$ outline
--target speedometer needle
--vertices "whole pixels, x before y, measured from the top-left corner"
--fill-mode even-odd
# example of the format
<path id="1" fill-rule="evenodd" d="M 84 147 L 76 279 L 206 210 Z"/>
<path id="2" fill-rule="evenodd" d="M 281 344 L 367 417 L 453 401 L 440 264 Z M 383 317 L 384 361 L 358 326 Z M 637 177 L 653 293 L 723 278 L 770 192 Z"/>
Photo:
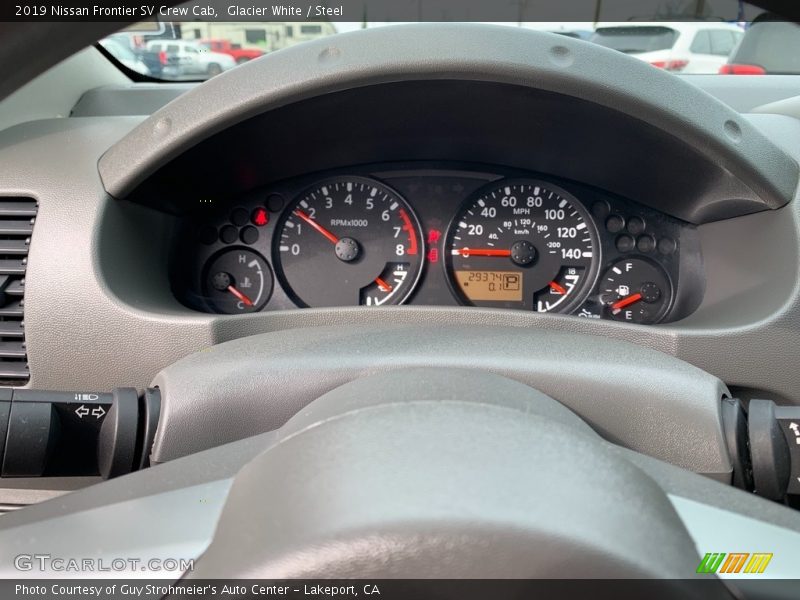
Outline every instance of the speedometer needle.
<path id="1" fill-rule="evenodd" d="M 227 290 L 243 303 L 246 306 L 251 307 L 255 305 L 252 300 L 232 285 L 227 286 Z"/>
<path id="2" fill-rule="evenodd" d="M 331 232 L 318 223 L 302 210 L 298 209 L 293 212 L 295 214 L 307 223 L 314 229 L 325 237 L 334 244 L 338 243 L 339 239 L 336 235 Z"/>
<path id="3" fill-rule="evenodd" d="M 463 248 L 461 249 L 454 249 L 452 252 L 453 255 L 459 255 L 466 258 L 472 256 L 495 257 L 511 257 L 511 249 L 493 249 L 489 248 L 483 249 Z"/>
<path id="4" fill-rule="evenodd" d="M 619 300 L 611 305 L 611 311 L 613 315 L 618 314 L 622 309 L 639 301 L 643 298 L 641 293 L 635 293 Z"/>

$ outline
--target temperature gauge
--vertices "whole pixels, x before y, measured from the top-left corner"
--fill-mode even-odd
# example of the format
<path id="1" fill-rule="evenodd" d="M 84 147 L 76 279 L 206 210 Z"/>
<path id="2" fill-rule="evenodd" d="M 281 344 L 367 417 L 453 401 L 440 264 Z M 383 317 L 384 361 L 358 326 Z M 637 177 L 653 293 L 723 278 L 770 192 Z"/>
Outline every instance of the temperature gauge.
<path id="1" fill-rule="evenodd" d="M 549 312 L 553 311 L 563 303 L 573 299 L 571 295 L 574 291 L 578 283 L 582 280 L 586 269 L 582 267 L 562 267 L 558 274 L 549 282 L 548 286 L 534 295 L 534 307 L 539 312 Z"/>
<path id="2" fill-rule="evenodd" d="M 360 304 L 368 306 L 379 306 L 385 304 L 391 304 L 395 295 L 402 289 L 410 273 L 409 269 L 410 265 L 406 263 L 389 263 L 384 271 L 371 283 L 360 290 Z"/>
<path id="3" fill-rule="evenodd" d="M 643 258 L 632 258 L 618 261 L 605 273 L 600 285 L 600 297 L 606 316 L 615 320 L 643 324 L 656 323 L 664 317 L 671 303 L 672 295 L 672 288 L 667 274 L 661 267 Z"/>
<path id="4" fill-rule="evenodd" d="M 238 314 L 258 311 L 266 304 L 272 292 L 273 284 L 272 271 L 264 258 L 251 250 L 234 248 L 218 254 L 208 262 L 205 272 L 205 299 L 215 312 L 227 314 Z"/>

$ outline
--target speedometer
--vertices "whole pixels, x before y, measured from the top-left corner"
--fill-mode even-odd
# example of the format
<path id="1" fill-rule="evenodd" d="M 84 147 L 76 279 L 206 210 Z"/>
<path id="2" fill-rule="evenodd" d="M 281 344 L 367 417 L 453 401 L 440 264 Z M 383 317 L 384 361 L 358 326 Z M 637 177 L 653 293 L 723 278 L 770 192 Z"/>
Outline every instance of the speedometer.
<path id="1" fill-rule="evenodd" d="M 530 180 L 505 180 L 481 189 L 464 204 L 452 224 L 447 239 L 447 266 L 451 285 L 463 302 L 477 306 L 514 308 L 544 312 L 569 312 L 578 306 L 586 297 L 596 277 L 599 263 L 599 244 L 594 224 L 579 201 L 567 192 L 549 183 Z"/>

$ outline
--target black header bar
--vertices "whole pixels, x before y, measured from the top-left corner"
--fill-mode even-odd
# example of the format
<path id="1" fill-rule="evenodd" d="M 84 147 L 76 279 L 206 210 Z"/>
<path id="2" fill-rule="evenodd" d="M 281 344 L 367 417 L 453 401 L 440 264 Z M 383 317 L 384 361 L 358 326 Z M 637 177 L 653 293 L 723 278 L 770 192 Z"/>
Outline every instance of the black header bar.
<path id="1" fill-rule="evenodd" d="M 134 22 L 149 20 L 186 22 L 197 21 L 252 21 L 257 22 L 284 21 L 399 22 L 592 22 L 608 22 L 654 20 L 683 20 L 750 21 L 765 11 L 740 0 L 195 0 L 188 2 L 149 2 L 145 0 L 60 0 L 53 1 L 8 0 L 0 3 L 0 22 Z"/>

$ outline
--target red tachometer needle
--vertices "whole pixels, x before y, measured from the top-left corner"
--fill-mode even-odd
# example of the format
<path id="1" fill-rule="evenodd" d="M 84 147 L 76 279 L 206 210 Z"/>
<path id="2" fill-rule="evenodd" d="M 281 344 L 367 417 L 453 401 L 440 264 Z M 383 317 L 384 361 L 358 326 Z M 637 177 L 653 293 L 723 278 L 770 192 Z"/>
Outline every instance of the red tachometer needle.
<path id="1" fill-rule="evenodd" d="M 326 229 L 309 216 L 308 214 L 301 210 L 297 209 L 294 213 L 321 234 L 334 244 L 338 243 L 339 239 L 335 234 Z"/>
<path id="2" fill-rule="evenodd" d="M 553 292 L 560 295 L 566 295 L 568 291 L 568 290 L 561 285 L 554 281 L 552 281 L 548 284 Z"/>
<path id="3" fill-rule="evenodd" d="M 611 305 L 611 310 L 612 314 L 616 315 L 624 308 L 641 300 L 643 295 L 640 293 L 636 293 L 628 296 L 619 300 Z"/>
<path id="4" fill-rule="evenodd" d="M 387 292 L 391 292 L 393 288 L 387 283 L 382 279 L 380 277 L 376 277 L 374 281 L 375 281 L 381 290 L 382 291 Z"/>
<path id="5" fill-rule="evenodd" d="M 511 249 L 494 249 L 488 248 L 484 249 L 462 248 L 463 249 L 454 250 L 453 254 L 465 257 L 473 256 L 494 257 L 511 257 Z"/>
<path id="6" fill-rule="evenodd" d="M 243 303 L 246 306 L 250 307 L 254 306 L 253 301 L 240 291 L 232 285 L 229 285 L 227 290 Z"/>

